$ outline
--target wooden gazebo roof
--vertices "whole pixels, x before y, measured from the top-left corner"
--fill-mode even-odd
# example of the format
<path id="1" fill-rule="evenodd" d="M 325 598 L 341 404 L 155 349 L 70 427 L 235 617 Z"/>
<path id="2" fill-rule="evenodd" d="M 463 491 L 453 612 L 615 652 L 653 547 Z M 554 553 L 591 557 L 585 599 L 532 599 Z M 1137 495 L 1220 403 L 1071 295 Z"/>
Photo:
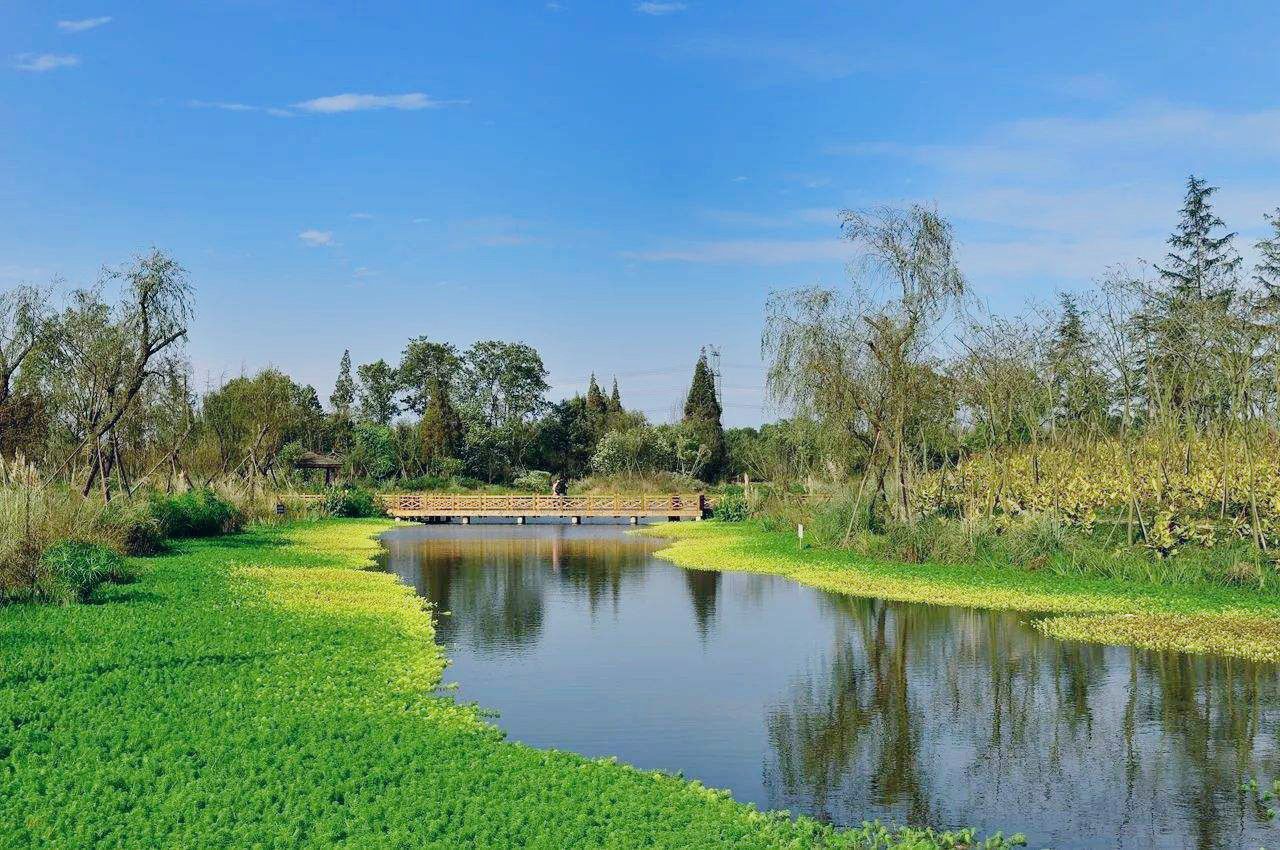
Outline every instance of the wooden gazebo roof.
<path id="1" fill-rule="evenodd" d="M 320 469 L 331 471 L 340 470 L 344 462 L 342 458 L 336 456 L 307 451 L 300 455 L 293 463 L 295 468 L 304 469 Z"/>

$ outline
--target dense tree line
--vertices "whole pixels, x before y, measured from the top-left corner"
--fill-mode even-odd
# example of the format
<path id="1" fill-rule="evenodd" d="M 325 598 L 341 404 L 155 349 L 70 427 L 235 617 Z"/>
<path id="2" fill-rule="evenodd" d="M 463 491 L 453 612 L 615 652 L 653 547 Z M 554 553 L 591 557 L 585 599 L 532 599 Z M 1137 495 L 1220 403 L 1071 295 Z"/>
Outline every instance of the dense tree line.
<path id="1" fill-rule="evenodd" d="M 1189 470 L 1206 459 L 1193 456 L 1209 441 L 1217 452 L 1255 456 L 1262 442 L 1274 445 L 1280 420 L 1280 209 L 1265 218 L 1270 232 L 1254 245 L 1257 261 L 1247 269 L 1237 249 L 1238 238 L 1213 211 L 1214 186 L 1193 175 L 1163 260 L 1106 270 L 1094 287 L 1016 316 L 994 316 L 975 300 L 955 258 L 952 231 L 943 217 L 927 206 L 844 213 L 843 234 L 855 245 L 854 280 L 849 290 L 816 288 L 776 293 L 769 303 L 763 346 L 769 365 L 769 386 L 774 398 L 797 414 L 789 425 L 814 448 L 799 474 L 858 482 L 858 503 L 874 521 L 914 522 L 919 482 L 978 453 L 1009 457 L 1018 452 L 1035 454 L 1046 446 L 1116 440 L 1132 457 L 1142 441 L 1163 440 L 1165 462 Z M 991 482 L 990 506 L 998 506 L 1003 495 L 998 474 Z"/>
<path id="2" fill-rule="evenodd" d="M 94 286 L 73 291 L 58 308 L 50 291 L 24 286 L 0 294 L 0 456 L 24 456 L 49 475 L 108 498 L 146 484 L 171 490 L 231 481 L 256 489 L 297 483 L 296 464 L 314 453 L 342 458 L 347 476 L 374 481 L 466 478 L 506 484 L 535 469 L 563 476 L 670 473 L 714 481 L 724 469 L 724 439 L 714 385 L 704 357 L 697 364 L 683 423 L 654 427 L 640 413 L 625 409 L 616 379 L 606 394 L 593 374 L 585 394 L 552 403 L 548 396 L 547 372 L 539 352 L 525 343 L 483 339 L 464 349 L 422 336 L 408 341 L 395 364 L 382 359 L 357 365 L 344 350 L 326 408 L 316 390 L 273 368 L 235 377 L 201 393 L 195 390 L 184 348 L 194 297 L 187 273 L 169 256 L 157 250 L 124 268 L 106 272 Z"/>

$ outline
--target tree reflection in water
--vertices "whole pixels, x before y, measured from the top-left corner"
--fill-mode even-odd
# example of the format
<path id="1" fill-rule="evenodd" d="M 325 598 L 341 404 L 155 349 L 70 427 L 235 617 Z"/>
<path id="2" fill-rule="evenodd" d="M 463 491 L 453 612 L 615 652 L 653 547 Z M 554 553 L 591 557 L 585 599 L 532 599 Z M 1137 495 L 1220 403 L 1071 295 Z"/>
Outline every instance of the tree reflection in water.
<path id="1" fill-rule="evenodd" d="M 772 750 L 764 768 L 773 803 L 844 823 L 868 810 L 903 822 L 951 825 L 969 823 L 995 799 L 1018 816 L 980 826 L 1020 830 L 1052 817 L 1089 833 L 1089 822 L 1112 821 L 1117 845 L 1231 848 L 1254 814 L 1237 788 L 1244 777 L 1276 775 L 1280 767 L 1274 735 L 1262 736 L 1259 720 L 1264 703 L 1274 712 L 1277 693 L 1276 668 L 1234 660 L 1066 643 L 1046 639 L 1033 629 L 1026 615 L 900 604 L 831 595 L 825 604 L 845 614 L 817 665 L 795 678 L 765 720 Z M 1160 823 L 1179 820 L 1175 812 L 1185 813 L 1183 834 L 1156 838 Z"/>
<path id="2" fill-rule="evenodd" d="M 651 558 L 660 542 L 624 536 L 618 529 L 473 526 L 465 531 L 443 527 L 390 537 L 388 564 L 439 609 L 439 635 L 460 667 L 465 695 L 500 710 L 504 727 L 520 740 L 620 758 L 647 768 L 675 769 L 770 808 L 787 808 L 846 825 L 866 818 L 1027 832 L 1035 846 L 1225 848 L 1270 845 L 1269 829 L 1238 788 L 1243 779 L 1280 777 L 1280 683 L 1275 665 L 1052 641 L 1032 628 L 1032 615 L 894 603 L 828 594 L 772 576 L 680 570 Z"/>

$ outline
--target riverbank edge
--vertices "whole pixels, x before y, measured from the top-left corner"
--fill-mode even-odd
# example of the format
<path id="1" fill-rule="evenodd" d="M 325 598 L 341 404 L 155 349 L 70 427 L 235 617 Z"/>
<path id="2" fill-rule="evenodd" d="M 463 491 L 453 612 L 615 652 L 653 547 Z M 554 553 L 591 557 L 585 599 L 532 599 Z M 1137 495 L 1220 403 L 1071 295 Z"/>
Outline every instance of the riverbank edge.
<path id="1" fill-rule="evenodd" d="M 166 556 L 137 560 L 141 577 L 133 586 L 107 588 L 97 605 L 0 608 L 0 637 L 21 636 L 22 644 L 0 641 L 0 718 L 45 716 L 56 737 L 37 729 L 37 747 L 22 737 L 33 723 L 14 723 L 14 737 L 0 740 L 9 789 L 0 846 L 61 846 L 90 834 L 108 844 L 140 836 L 189 846 L 224 846 L 293 834 L 297 846 L 327 846 L 326 840 L 385 841 L 395 833 L 398 846 L 504 846 L 513 834 L 530 847 L 826 847 L 931 848 L 918 830 L 891 839 L 879 828 L 839 831 L 810 819 L 764 812 L 696 781 L 558 750 L 540 750 L 506 740 L 476 707 L 439 694 L 446 660 L 423 601 L 393 574 L 371 568 L 381 535 L 396 524 L 380 520 L 325 520 L 251 529 L 243 534 L 183 543 Z M 50 696 L 78 691 L 85 707 L 72 710 Z M 163 705 L 199 702 L 170 717 L 150 695 L 165 692 Z M 123 757 L 132 772 L 129 782 L 114 775 Z M 196 804 L 203 822 L 193 821 L 186 807 Z M 226 652 L 220 642 L 245 650 Z"/>
<path id="2" fill-rule="evenodd" d="M 1167 588 L 1101 579 L 1064 577 L 1053 574 L 991 567 L 893 563 L 871 560 L 848 550 L 801 548 L 794 534 L 764 531 L 753 523 L 700 522 L 654 525 L 640 532 L 672 541 L 655 556 L 682 567 L 776 574 L 827 591 L 897 601 L 1037 613 L 1035 628 L 1053 638 L 1161 650 L 1218 654 L 1262 662 L 1280 662 L 1280 603 L 1242 589 L 1186 587 Z"/>

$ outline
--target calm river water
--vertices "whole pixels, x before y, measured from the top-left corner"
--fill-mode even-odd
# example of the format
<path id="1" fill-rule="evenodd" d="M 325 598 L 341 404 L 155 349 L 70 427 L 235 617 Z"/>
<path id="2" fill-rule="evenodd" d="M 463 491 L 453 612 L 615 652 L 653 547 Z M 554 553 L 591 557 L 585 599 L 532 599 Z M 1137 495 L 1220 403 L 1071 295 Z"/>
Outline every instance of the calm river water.
<path id="1" fill-rule="evenodd" d="M 1029 615 L 887 602 L 834 595 L 771 576 L 682 570 L 652 557 L 664 543 L 608 525 L 420 525 L 387 534 L 387 565 L 438 608 L 438 635 L 453 661 L 446 680 L 459 683 L 459 698 L 493 709 L 510 737 L 534 746 L 617 758 L 643 768 L 678 772 L 768 809 L 787 809 L 844 825 L 867 819 L 1026 832 L 1033 848 L 1253 848 L 1280 845 L 1280 826 L 1266 823 L 1239 786 L 1246 778 L 1280 778 L 1280 668 L 1232 660 L 1054 641 L 1033 631 Z"/>

